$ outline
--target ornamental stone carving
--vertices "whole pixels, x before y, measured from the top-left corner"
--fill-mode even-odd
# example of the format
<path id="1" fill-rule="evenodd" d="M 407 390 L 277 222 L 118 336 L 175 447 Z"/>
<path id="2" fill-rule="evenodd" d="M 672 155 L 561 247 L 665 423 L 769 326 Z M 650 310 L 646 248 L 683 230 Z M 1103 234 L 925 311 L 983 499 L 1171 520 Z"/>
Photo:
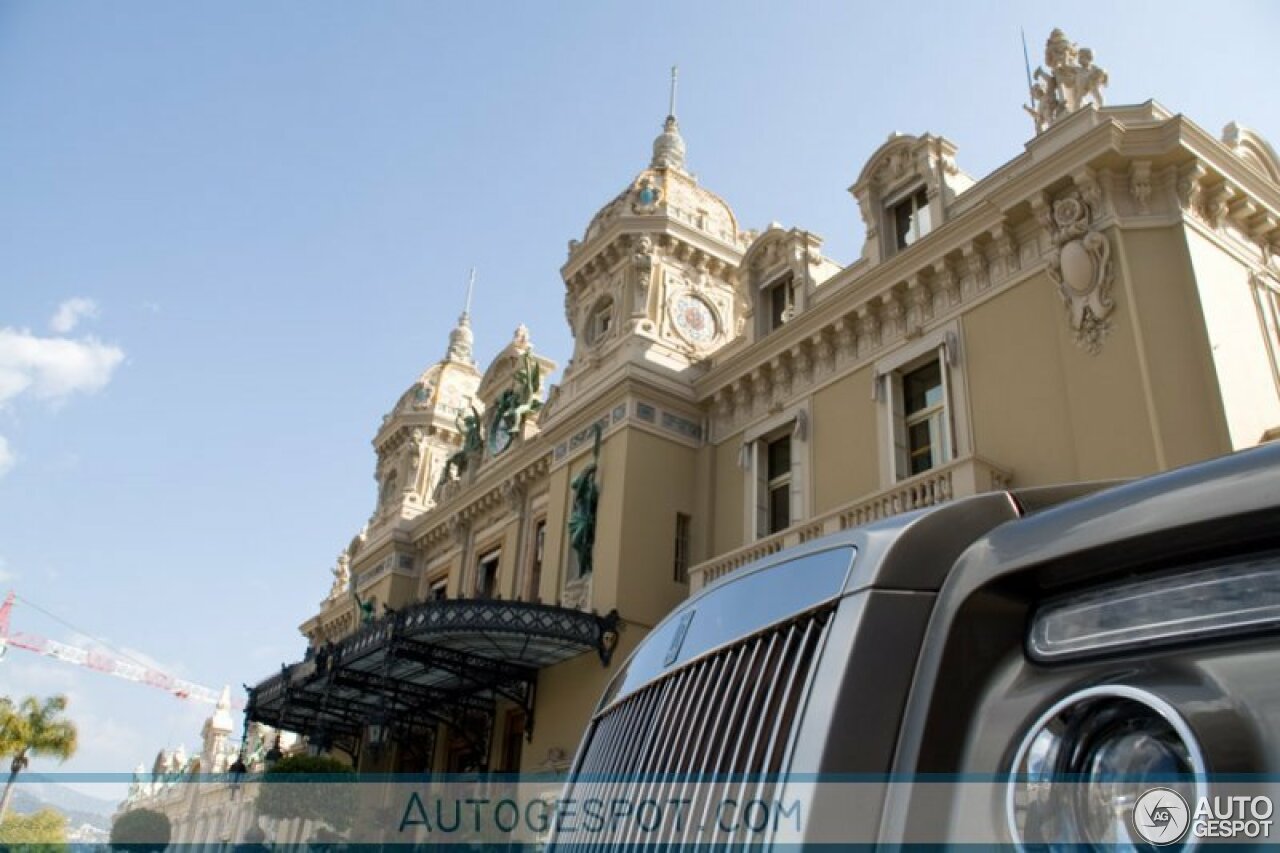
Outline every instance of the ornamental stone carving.
<path id="1" fill-rule="evenodd" d="M 326 601 L 335 601 L 345 596 L 349 590 L 351 582 L 350 559 L 349 552 L 345 549 L 339 553 L 335 566 L 331 571 L 333 582 Z"/>
<path id="2" fill-rule="evenodd" d="M 1043 67 L 1036 68 L 1030 88 L 1031 106 L 1023 106 L 1032 117 L 1038 134 L 1077 110 L 1090 101 L 1098 107 L 1104 106 L 1102 90 L 1108 83 L 1108 75 L 1102 68 L 1094 64 L 1092 51 L 1088 47 L 1079 48 L 1067 38 L 1060 29 L 1054 29 L 1046 42 L 1044 59 L 1048 71 Z"/>
<path id="3" fill-rule="evenodd" d="M 1078 193 L 1073 193 L 1052 203 L 1055 248 L 1049 260 L 1047 272 L 1056 285 L 1067 309 L 1069 323 L 1077 344 L 1092 354 L 1100 352 L 1104 339 L 1110 330 L 1109 318 L 1115 306 L 1110 296 L 1114 275 L 1109 243 L 1104 234 L 1092 228 L 1090 207 Z"/>
<path id="4" fill-rule="evenodd" d="M 635 277 L 636 285 L 632 310 L 632 317 L 643 317 L 647 315 L 650 285 L 652 280 L 654 264 L 654 246 L 652 241 L 648 236 L 644 236 L 638 242 L 635 252 L 632 257 L 632 264 L 635 271 Z"/>

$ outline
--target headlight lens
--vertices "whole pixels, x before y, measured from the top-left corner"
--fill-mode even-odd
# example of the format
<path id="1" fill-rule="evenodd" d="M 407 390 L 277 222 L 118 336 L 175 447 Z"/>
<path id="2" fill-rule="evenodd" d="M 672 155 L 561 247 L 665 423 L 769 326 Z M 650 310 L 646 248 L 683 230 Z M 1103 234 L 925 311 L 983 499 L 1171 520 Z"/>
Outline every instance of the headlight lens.
<path id="1" fill-rule="evenodd" d="M 1092 591 L 1044 606 L 1033 618 L 1027 642 L 1029 654 L 1037 660 L 1050 661 L 1120 648 L 1222 635 L 1276 628 L 1280 623 L 1280 556 L 1272 554 L 1250 560 L 1179 573 L 1172 576 L 1123 584 Z"/>
<path id="2" fill-rule="evenodd" d="M 1006 801 L 1010 831 L 1020 844 L 1063 848 L 1085 844 L 1106 845 L 1114 849 L 1148 849 L 1149 845 L 1134 831 L 1134 804 L 1143 793 L 1154 787 L 1170 788 L 1192 803 L 1201 792 L 1205 770 L 1203 758 L 1188 726 L 1166 702 L 1144 691 L 1119 685 L 1082 690 L 1057 703 L 1032 726 L 1016 755 Z"/>

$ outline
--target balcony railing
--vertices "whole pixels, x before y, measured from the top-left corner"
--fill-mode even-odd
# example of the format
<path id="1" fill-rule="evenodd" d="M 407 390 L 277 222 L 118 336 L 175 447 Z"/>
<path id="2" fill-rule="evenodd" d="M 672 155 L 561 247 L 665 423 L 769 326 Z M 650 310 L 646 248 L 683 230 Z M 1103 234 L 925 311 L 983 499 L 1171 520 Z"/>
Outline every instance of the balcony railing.
<path id="1" fill-rule="evenodd" d="M 845 505 L 692 567 L 690 571 L 690 591 L 695 592 L 729 572 L 786 548 L 841 530 L 852 528 L 904 512 L 929 507 L 951 499 L 1006 488 L 1011 484 L 1011 475 L 978 456 L 969 455 L 902 481 L 891 487 Z"/>

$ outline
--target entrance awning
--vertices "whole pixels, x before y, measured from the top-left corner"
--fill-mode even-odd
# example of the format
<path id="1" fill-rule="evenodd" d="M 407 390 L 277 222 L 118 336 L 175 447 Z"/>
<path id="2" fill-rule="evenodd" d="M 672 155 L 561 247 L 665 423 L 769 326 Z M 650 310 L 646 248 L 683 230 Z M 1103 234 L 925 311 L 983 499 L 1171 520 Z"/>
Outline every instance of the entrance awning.
<path id="1" fill-rule="evenodd" d="M 537 670 L 594 650 L 606 666 L 617 640 L 617 611 L 604 617 L 563 607 L 514 601 L 486 600 L 424 601 L 376 620 L 340 641 L 309 650 L 306 658 L 249 689 L 246 719 L 307 736 L 317 745 L 358 744 L 363 732 L 372 725 L 382 727 L 393 740 L 432 732 L 442 722 L 461 732 L 476 728 L 466 722 L 478 716 L 491 720 L 497 698 L 506 698 L 526 710 L 527 732 L 531 734 Z"/>

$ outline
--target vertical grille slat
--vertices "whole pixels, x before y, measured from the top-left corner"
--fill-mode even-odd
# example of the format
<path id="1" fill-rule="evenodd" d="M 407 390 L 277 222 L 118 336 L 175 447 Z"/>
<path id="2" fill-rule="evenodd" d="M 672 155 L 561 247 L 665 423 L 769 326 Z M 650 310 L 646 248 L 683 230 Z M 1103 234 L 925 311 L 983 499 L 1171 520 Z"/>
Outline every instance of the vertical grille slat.
<path id="1" fill-rule="evenodd" d="M 672 739 L 695 728 L 693 721 L 698 718 L 702 721 L 695 727 L 699 731 L 705 727 L 705 711 L 706 703 L 719 677 L 725 661 L 716 661 L 711 669 L 689 669 L 692 685 L 692 707 L 687 707 L 685 714 L 678 718 L 674 714 L 664 721 L 665 726 L 661 738 L 655 740 L 654 746 L 669 747 Z M 633 781 L 628 792 L 634 801 L 643 801 L 654 787 L 657 775 L 663 772 L 674 750 L 667 748 L 650 752 L 639 773 L 644 777 Z M 629 842 L 639 830 L 638 823 L 619 825 L 619 832 L 630 830 Z"/>
<path id="2" fill-rule="evenodd" d="M 567 832 L 557 839 L 556 849 L 590 850 L 653 844 L 682 847 L 714 841 L 717 845 L 740 843 L 744 838 L 698 835 L 702 822 L 713 817 L 714 800 L 727 796 L 743 801 L 744 796 L 768 798 L 776 786 L 771 778 L 782 770 L 791 753 L 803 699 L 811 687 L 817 656 L 834 610 L 829 606 L 807 613 L 708 654 L 658 678 L 599 713 L 576 770 L 583 780 L 569 783 L 574 798 L 637 803 L 649 799 L 664 803 L 691 798 L 681 833 L 670 822 L 663 825 L 660 837 L 644 831 L 636 821 L 621 821 L 613 832 Z"/>

